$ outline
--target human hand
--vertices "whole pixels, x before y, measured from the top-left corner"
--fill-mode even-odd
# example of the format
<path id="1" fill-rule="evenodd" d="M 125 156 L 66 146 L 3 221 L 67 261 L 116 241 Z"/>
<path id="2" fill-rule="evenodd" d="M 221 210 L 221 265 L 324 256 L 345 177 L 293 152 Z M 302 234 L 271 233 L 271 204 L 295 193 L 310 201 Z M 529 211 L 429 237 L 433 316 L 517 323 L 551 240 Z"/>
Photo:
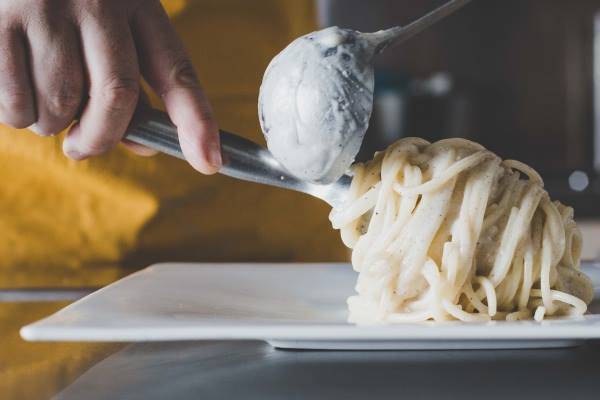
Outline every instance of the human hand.
<path id="1" fill-rule="evenodd" d="M 217 123 L 191 63 L 159 0 L 1 0 L 0 5 L 0 122 L 18 128 L 28 127 L 40 135 L 54 135 L 68 127 L 79 114 L 78 120 L 71 128 L 63 143 L 63 151 L 71 158 L 78 160 L 105 153 L 121 140 L 136 108 L 140 94 L 140 80 L 142 76 L 161 98 L 172 121 L 177 127 L 182 149 L 187 159 L 198 171 L 208 174 L 217 172 L 222 164 Z"/>

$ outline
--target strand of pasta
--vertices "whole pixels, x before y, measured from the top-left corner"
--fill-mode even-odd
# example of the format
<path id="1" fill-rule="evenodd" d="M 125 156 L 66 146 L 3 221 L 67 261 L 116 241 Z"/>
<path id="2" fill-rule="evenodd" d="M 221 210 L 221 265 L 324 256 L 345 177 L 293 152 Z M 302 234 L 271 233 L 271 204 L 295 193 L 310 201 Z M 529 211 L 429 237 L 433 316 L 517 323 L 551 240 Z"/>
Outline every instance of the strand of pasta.
<path id="1" fill-rule="evenodd" d="M 513 160 L 503 161 L 480 145 L 463 139 L 447 139 L 431 144 L 419 138 L 407 138 L 399 141 L 367 163 L 355 166 L 348 202 L 331 211 L 330 218 L 333 226 L 341 231 L 343 242 L 353 250 L 352 262 L 359 275 L 356 287 L 357 294 L 348 300 L 351 321 L 359 323 L 391 323 L 454 319 L 466 321 L 484 321 L 492 319 L 518 320 L 532 317 L 537 320 L 556 315 L 582 315 L 593 291 L 589 280 L 578 271 L 582 239 L 574 222 L 572 209 L 549 200 L 539 173 L 524 164 Z M 529 179 L 518 179 L 522 173 Z"/>

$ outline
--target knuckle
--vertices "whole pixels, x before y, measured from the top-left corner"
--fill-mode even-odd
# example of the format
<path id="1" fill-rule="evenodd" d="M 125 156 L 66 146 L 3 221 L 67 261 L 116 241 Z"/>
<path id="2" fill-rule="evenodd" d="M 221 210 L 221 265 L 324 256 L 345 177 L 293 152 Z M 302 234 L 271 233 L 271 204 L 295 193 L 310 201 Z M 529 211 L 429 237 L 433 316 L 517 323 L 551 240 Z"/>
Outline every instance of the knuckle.
<path id="1" fill-rule="evenodd" d="M 203 107 L 198 117 L 200 122 L 211 128 L 216 126 L 216 120 L 212 110 L 206 107 Z"/>
<path id="2" fill-rule="evenodd" d="M 175 83 L 174 84 L 179 87 L 183 87 L 198 88 L 199 84 L 195 69 L 191 61 L 187 58 L 181 58 L 172 65 L 171 70 L 171 77 L 170 81 Z"/>
<path id="3" fill-rule="evenodd" d="M 148 0 L 81 0 L 76 1 L 72 0 L 68 0 L 67 3 L 70 8 L 74 10 L 75 17 L 82 23 L 89 21 L 103 21 L 109 18 L 115 18 L 126 17 L 122 19 L 124 20 L 138 8 L 148 2 Z M 54 2 L 58 0 L 48 0 Z"/>
<path id="4" fill-rule="evenodd" d="M 82 91 L 78 88 L 74 86 L 67 86 L 59 90 L 48 96 L 47 101 L 47 105 L 54 114 L 63 115 L 74 113 L 80 107 L 82 99 Z"/>
<path id="5" fill-rule="evenodd" d="M 77 3 L 81 5 L 81 11 L 85 11 L 85 15 L 86 14 L 93 18 L 97 18 L 102 16 L 106 14 L 108 0 L 86 0 L 86 1 Z"/>
<path id="6" fill-rule="evenodd" d="M 30 93 L 24 91 L 11 89 L 4 89 L 0 91 L 0 106 L 2 109 L 3 113 L 8 114 L 16 115 L 25 113 L 29 111 L 31 107 L 31 97 Z"/>
<path id="7" fill-rule="evenodd" d="M 135 79 L 118 77 L 111 80 L 108 84 L 104 86 L 102 93 L 102 99 L 108 111 L 118 112 L 131 111 L 135 108 L 139 97 L 139 82 Z"/>
<path id="8" fill-rule="evenodd" d="M 5 124 L 17 129 L 26 128 L 35 122 L 35 115 L 32 104 L 30 94 L 26 92 L 5 90 L 0 90 L 0 121 Z"/>

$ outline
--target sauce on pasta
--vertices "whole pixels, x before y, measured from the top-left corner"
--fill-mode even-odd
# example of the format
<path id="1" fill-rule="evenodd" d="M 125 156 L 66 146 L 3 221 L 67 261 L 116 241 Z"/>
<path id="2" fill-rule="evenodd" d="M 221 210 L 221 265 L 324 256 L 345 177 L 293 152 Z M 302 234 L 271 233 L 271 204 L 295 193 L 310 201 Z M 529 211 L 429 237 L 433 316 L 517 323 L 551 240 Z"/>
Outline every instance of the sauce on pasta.
<path id="1" fill-rule="evenodd" d="M 447 139 L 433 143 L 417 138 L 404 138 L 376 155 L 372 161 L 352 167 L 354 175 L 347 202 L 331 211 L 330 219 L 334 227 L 340 230 L 343 242 L 352 250 L 352 264 L 358 275 L 356 294 L 348 299 L 350 321 L 361 324 L 454 320 L 469 321 L 534 319 L 539 320 L 552 316 L 583 315 L 593 295 L 592 282 L 579 270 L 581 235 L 573 219 L 572 209 L 550 199 L 537 172 L 520 162 L 511 160 L 504 161 L 478 144 L 464 139 Z"/>

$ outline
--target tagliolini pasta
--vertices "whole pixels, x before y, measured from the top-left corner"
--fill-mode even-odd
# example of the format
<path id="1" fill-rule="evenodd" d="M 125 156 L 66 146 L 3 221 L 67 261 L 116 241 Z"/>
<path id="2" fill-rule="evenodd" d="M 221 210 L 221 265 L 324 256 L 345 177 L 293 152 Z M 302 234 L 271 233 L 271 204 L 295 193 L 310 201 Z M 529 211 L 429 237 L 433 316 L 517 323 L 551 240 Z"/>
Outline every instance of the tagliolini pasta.
<path id="1" fill-rule="evenodd" d="M 332 210 L 330 218 L 334 228 L 340 229 L 343 242 L 352 250 L 352 264 L 358 273 L 357 294 L 348 299 L 350 321 L 361 324 L 451 320 L 476 321 L 495 319 L 513 320 L 584 314 L 593 296 L 592 282 L 579 270 L 581 235 L 573 219 L 572 209 L 550 199 L 537 172 L 520 162 L 511 160 L 504 161 L 478 144 L 464 139 L 449 139 L 431 143 L 419 138 L 404 138 L 378 154 L 370 162 L 355 165 L 349 197 L 344 204 Z"/>

